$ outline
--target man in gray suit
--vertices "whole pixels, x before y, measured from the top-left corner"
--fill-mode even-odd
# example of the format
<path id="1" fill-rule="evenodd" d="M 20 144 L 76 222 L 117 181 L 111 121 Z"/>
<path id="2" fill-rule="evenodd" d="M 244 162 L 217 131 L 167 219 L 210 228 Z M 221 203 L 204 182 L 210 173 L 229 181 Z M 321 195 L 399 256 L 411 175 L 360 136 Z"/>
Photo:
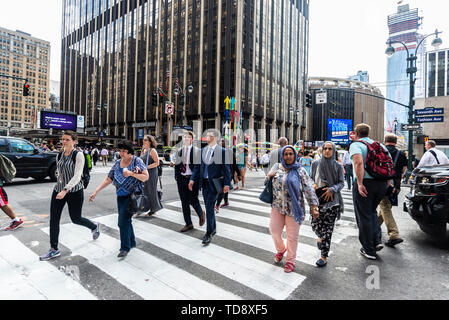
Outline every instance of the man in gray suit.
<path id="1" fill-rule="evenodd" d="M 281 137 L 280 139 L 279 137 L 278 143 L 280 146 L 279 148 L 272 151 L 270 157 L 270 163 L 268 169 L 268 173 L 274 165 L 274 164 L 282 162 L 280 160 L 280 154 L 281 150 L 283 147 L 288 145 L 288 139 L 285 137 Z"/>

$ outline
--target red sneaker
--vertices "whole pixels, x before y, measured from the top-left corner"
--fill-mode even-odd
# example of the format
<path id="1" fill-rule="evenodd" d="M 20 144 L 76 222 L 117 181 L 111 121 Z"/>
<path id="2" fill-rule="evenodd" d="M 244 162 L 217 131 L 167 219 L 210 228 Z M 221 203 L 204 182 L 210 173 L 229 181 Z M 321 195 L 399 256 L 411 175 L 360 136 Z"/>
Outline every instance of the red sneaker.
<path id="1" fill-rule="evenodd" d="M 229 203 L 228 202 L 223 204 L 219 207 L 221 208 L 224 208 L 229 206 Z"/>
<path id="2" fill-rule="evenodd" d="M 18 228 L 23 224 L 23 220 L 21 218 L 20 221 L 16 221 L 10 222 L 12 223 L 8 226 L 10 227 L 5 228 L 5 231 L 10 231 L 14 230 Z"/>

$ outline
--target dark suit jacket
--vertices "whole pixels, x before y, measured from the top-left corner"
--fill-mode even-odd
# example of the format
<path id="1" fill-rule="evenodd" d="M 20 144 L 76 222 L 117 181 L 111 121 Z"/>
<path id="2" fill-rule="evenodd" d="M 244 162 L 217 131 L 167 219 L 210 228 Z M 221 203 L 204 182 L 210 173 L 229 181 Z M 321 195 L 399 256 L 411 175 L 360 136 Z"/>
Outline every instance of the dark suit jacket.
<path id="1" fill-rule="evenodd" d="M 192 175 L 195 169 L 195 168 L 200 166 L 201 162 L 200 163 L 200 158 L 201 154 L 200 151 L 197 147 L 193 146 L 191 151 L 190 154 L 189 166 L 192 173 Z M 181 172 L 183 161 L 183 154 L 184 148 L 181 148 L 177 153 L 175 165 L 174 169 L 175 173 L 175 178 L 176 180 L 181 177 Z"/>
<path id="2" fill-rule="evenodd" d="M 223 177 L 224 186 L 230 186 L 230 159 L 228 159 L 228 154 L 225 149 L 217 145 L 215 148 L 211 158 L 211 164 L 207 167 L 208 171 L 208 182 L 212 190 L 216 191 L 213 183 L 213 179 L 219 178 Z M 202 151 L 201 164 L 200 166 L 195 167 L 194 171 L 190 180 L 199 183 L 199 187 L 202 188 L 203 186 L 203 181 L 204 173 L 206 169 L 206 163 L 204 162 L 206 158 L 206 154 L 209 147 L 205 147 Z M 222 192 L 219 189 L 218 192 Z"/>

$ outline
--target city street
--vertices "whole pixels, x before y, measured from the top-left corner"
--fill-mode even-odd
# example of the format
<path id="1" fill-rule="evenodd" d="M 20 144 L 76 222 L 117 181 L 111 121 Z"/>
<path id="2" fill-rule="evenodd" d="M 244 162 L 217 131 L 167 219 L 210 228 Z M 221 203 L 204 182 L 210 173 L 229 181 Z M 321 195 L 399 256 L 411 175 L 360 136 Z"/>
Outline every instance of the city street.
<path id="1" fill-rule="evenodd" d="M 178 232 L 184 225 L 179 198 L 172 168 L 165 167 L 162 181 L 164 209 L 152 217 L 136 217 L 133 221 L 138 246 L 122 261 L 118 261 L 119 241 L 115 188 L 111 186 L 99 193 L 94 203 L 87 203 L 88 196 L 104 179 L 111 165 L 104 167 L 99 165 L 92 170 L 90 184 L 84 195 L 83 215 L 101 223 L 101 236 L 94 242 L 89 230 L 71 223 L 66 207 L 61 222 L 60 245 L 61 257 L 42 263 L 38 258 L 49 249 L 48 229 L 50 197 L 54 184 L 48 180 L 41 182 L 30 179 L 17 179 L 5 186 L 11 206 L 25 222 L 23 227 L 13 232 L 0 231 L 0 299 L 103 299 L 130 300 L 151 299 L 192 300 L 277 299 L 281 300 L 358 299 L 385 299 L 389 300 L 410 299 L 449 299 L 449 251 L 436 245 L 402 209 L 402 200 L 399 207 L 394 207 L 394 215 L 404 242 L 393 249 L 388 247 L 379 252 L 380 260 L 372 262 L 361 256 L 351 192 L 344 189 L 345 212 L 334 231 L 330 256 L 326 268 L 316 268 L 315 261 L 321 256 L 316 246 L 316 237 L 311 229 L 308 208 L 306 221 L 301 228 L 295 272 L 288 274 L 284 273 L 283 266 L 274 265 L 273 258 L 275 251 L 269 230 L 270 206 L 257 199 L 263 188 L 264 172 L 247 171 L 247 183 L 245 190 L 232 191 L 229 197 L 230 206 L 217 213 L 217 233 L 208 247 L 203 247 L 201 242 L 206 226 L 198 227 L 198 217 L 193 218 L 195 229 L 184 234 Z M 3 213 L 0 219 L 2 228 L 10 222 Z M 404 186 L 400 196 L 401 201 L 409 188 Z M 383 241 L 387 240 L 386 229 L 383 225 Z"/>

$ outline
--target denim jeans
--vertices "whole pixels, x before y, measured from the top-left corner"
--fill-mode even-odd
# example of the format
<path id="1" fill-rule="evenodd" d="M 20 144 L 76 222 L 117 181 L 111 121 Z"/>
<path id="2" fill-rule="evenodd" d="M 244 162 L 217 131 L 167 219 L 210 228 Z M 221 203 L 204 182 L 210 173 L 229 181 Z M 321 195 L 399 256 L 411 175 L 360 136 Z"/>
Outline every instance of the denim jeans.
<path id="1" fill-rule="evenodd" d="M 132 218 L 133 214 L 129 210 L 130 196 L 126 196 L 122 197 L 117 197 L 118 213 L 119 214 L 118 219 L 118 224 L 120 232 L 120 236 L 121 244 L 120 251 L 125 251 L 129 252 L 132 248 L 136 246 L 135 236 L 132 224 Z"/>

